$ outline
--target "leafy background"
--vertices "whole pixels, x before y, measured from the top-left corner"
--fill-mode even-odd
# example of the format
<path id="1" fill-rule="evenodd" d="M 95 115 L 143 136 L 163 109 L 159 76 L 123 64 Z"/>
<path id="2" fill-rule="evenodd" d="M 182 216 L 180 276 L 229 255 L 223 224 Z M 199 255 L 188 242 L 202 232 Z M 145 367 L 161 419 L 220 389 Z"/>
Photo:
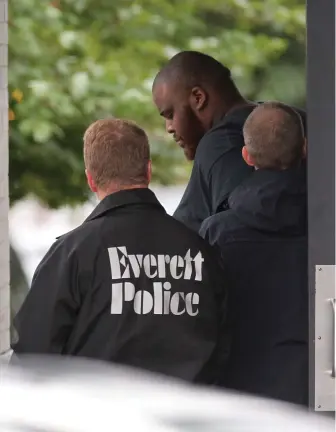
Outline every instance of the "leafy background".
<path id="1" fill-rule="evenodd" d="M 21 0 L 10 3 L 9 18 L 9 45 L 10 135 L 10 198 L 13 203 L 31 194 L 52 208 L 82 203 L 88 199 L 88 192 L 83 173 L 82 150 L 82 135 L 88 124 L 97 118 L 112 116 L 131 118 L 145 128 L 150 135 L 153 157 L 154 181 L 167 185 L 186 181 L 190 170 L 182 155 L 165 134 L 162 121 L 156 112 L 151 99 L 151 83 L 157 71 L 170 56 L 183 49 L 197 49 L 214 56 L 230 68 L 243 95 L 256 100 L 277 99 L 300 106 L 305 105 L 305 0 L 183 0 L 112 0 Z"/>
<path id="2" fill-rule="evenodd" d="M 81 204 L 89 199 L 82 159 L 82 137 L 87 125 L 99 117 L 114 116 L 133 119 L 146 129 L 150 137 L 152 152 L 154 181 L 166 185 L 186 182 L 191 168 L 173 142 L 166 136 L 162 120 L 156 112 L 151 99 L 151 83 L 159 68 L 176 52 L 186 49 L 196 49 L 214 56 L 230 68 L 242 93 L 252 100 L 276 99 L 302 107 L 305 105 L 305 0 L 137 0 L 16 0 L 9 3 L 9 64 L 10 138 L 9 142 L 10 200 L 12 205 L 23 198 L 32 197 L 51 208 Z M 17 251 L 11 246 L 11 302 L 12 316 L 18 310 L 28 290 L 28 284 Z"/>

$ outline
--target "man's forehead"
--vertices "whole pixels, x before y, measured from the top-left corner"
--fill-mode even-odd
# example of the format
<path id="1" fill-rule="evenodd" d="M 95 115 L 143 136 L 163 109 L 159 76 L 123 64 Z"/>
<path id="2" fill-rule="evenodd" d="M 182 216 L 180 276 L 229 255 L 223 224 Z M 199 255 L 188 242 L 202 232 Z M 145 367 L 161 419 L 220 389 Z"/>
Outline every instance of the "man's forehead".
<path id="1" fill-rule="evenodd" d="M 165 97 L 168 93 L 169 87 L 167 83 L 165 82 L 159 82 L 155 84 L 153 88 L 153 93 L 155 97 Z"/>
<path id="2" fill-rule="evenodd" d="M 153 89 L 153 98 L 156 105 L 161 108 L 164 109 L 166 108 L 173 103 L 174 95 L 174 91 L 171 86 L 170 87 L 168 83 L 158 83 Z"/>
<path id="3" fill-rule="evenodd" d="M 162 83 L 158 83 L 153 89 L 153 97 L 156 105 L 173 105 L 177 103 L 181 103 L 187 96 L 187 92 L 185 88 L 178 83 L 170 82 L 164 82 Z"/>

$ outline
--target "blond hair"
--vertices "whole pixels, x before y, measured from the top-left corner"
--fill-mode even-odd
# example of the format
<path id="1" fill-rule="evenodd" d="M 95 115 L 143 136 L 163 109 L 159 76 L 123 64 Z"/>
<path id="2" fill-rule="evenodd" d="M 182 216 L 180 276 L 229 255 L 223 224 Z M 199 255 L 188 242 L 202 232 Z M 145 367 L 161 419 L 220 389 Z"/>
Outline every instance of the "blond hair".
<path id="1" fill-rule="evenodd" d="M 121 185 L 140 185 L 148 183 L 148 163 L 150 159 L 150 152 L 148 138 L 144 130 L 131 121 L 113 118 L 109 119 L 98 120 L 89 126 L 84 135 L 84 158 L 85 166 L 92 176 L 98 188 L 103 188 L 107 186 L 111 183 L 115 183 Z"/>

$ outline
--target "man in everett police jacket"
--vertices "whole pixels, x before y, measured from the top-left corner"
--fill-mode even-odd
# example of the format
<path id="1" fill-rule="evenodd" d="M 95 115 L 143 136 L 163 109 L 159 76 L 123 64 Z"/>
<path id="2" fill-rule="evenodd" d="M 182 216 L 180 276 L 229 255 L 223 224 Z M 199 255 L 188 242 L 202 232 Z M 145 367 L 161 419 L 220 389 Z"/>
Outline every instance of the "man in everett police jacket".
<path id="1" fill-rule="evenodd" d="M 214 383 L 220 380 L 220 373 L 225 367 L 228 345 L 226 319 L 226 284 L 221 265 L 214 250 L 201 237 L 167 214 L 148 186 L 151 176 L 151 166 L 148 139 L 144 131 L 131 122 L 115 119 L 98 120 L 89 127 L 84 136 L 84 158 L 88 183 L 101 202 L 81 226 L 59 238 L 52 246 L 36 270 L 30 291 L 14 322 L 18 338 L 13 348 L 16 357 L 27 353 L 81 356 L 125 364 L 191 381 Z"/>
<path id="2" fill-rule="evenodd" d="M 271 102 L 258 106 L 248 118 L 244 126 L 245 147 L 242 154 L 249 165 L 256 167 L 254 173 L 233 192 L 229 199 L 229 210 L 210 217 L 202 225 L 200 234 L 220 247 L 228 269 L 228 275 L 231 280 L 228 309 L 232 325 L 232 349 L 227 371 L 226 385 L 238 390 L 305 405 L 308 401 L 308 288 L 306 168 L 304 158 L 306 150 L 303 127 L 300 117 L 292 108 L 277 102 Z"/>

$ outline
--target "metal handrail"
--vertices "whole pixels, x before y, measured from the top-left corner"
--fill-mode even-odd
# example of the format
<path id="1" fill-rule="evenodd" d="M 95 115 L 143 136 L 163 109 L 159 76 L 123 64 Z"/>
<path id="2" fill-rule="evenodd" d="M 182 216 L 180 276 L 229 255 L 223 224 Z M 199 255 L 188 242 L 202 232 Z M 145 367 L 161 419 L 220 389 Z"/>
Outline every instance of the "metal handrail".
<path id="1" fill-rule="evenodd" d="M 336 328 L 336 323 L 335 314 L 336 316 L 335 307 L 336 299 L 334 298 L 330 299 L 330 301 L 332 306 L 333 318 L 333 336 L 332 347 L 333 345 L 332 352 L 333 357 L 332 362 L 332 368 L 331 375 L 334 379 L 335 378 L 336 364 L 336 331 L 335 326 Z"/>

